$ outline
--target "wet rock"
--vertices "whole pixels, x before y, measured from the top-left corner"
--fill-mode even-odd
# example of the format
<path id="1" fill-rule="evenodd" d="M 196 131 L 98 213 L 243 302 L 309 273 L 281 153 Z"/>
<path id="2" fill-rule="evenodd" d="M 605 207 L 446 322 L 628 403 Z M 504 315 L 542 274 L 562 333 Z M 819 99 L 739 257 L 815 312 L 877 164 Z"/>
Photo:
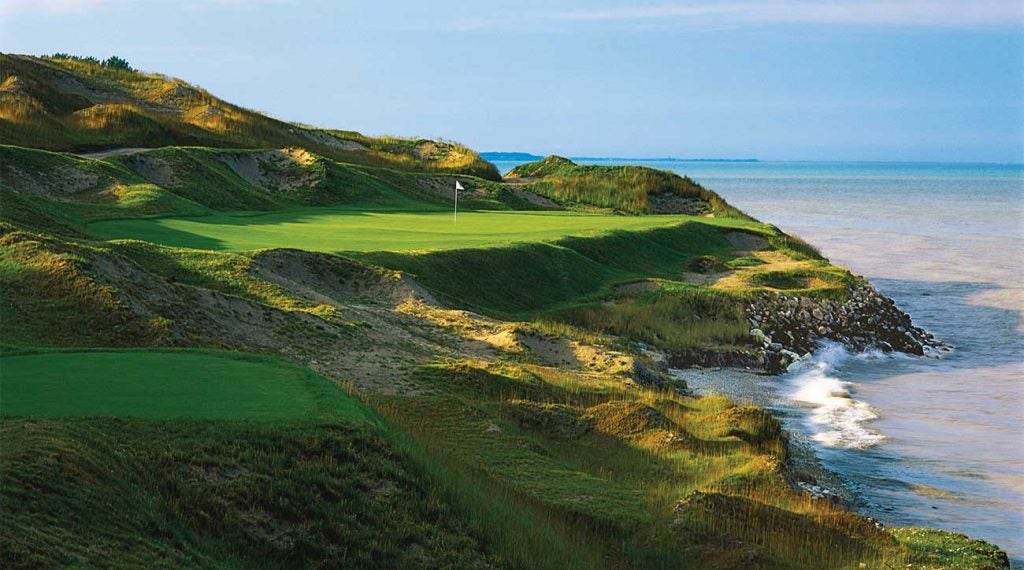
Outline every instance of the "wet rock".
<path id="1" fill-rule="evenodd" d="M 892 300 L 881 294 L 867 283 L 851 290 L 846 300 L 840 301 L 804 296 L 800 297 L 764 292 L 755 297 L 746 310 L 748 316 L 757 323 L 757 333 L 751 332 L 756 344 L 763 347 L 765 365 L 770 372 L 784 370 L 790 357 L 777 356 L 784 350 L 802 354 L 812 351 L 824 340 L 837 342 L 854 352 L 875 348 L 887 352 L 897 351 L 919 355 L 925 354 L 925 348 L 937 354 L 943 345 L 927 332 L 913 325 L 909 316 L 900 310 Z"/>

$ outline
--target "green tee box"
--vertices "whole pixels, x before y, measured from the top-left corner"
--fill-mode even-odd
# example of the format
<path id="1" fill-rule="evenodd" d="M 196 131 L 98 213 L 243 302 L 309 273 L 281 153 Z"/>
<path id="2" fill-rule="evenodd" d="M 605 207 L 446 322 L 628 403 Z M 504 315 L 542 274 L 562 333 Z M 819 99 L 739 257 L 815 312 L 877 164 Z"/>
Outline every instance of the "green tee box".
<path id="1" fill-rule="evenodd" d="M 49 352 L 0 356 L 0 414 L 7 416 L 66 417 L 124 417 L 128 418 L 281 421 L 351 419 L 370 419 L 368 412 L 325 378 L 309 371 L 272 358 L 223 352 L 188 350 L 118 350 L 114 351 Z"/>

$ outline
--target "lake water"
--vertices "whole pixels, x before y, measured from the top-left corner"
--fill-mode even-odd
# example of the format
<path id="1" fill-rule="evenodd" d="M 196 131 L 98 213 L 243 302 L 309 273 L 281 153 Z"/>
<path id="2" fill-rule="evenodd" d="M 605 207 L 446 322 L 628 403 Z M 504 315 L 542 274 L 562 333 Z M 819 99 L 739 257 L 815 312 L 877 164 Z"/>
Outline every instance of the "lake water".
<path id="1" fill-rule="evenodd" d="M 748 213 L 814 243 L 831 260 L 865 276 L 913 317 L 913 321 L 955 348 L 941 358 L 889 357 L 878 354 L 849 355 L 837 347 L 828 347 L 770 384 L 777 408 L 789 429 L 810 442 L 825 465 L 839 474 L 858 499 L 860 510 L 892 526 L 927 526 L 959 531 L 996 543 L 1008 552 L 1015 567 L 1024 568 L 1024 166 L 1012 165 L 860 163 L 716 163 L 647 161 L 630 163 L 672 170 L 690 176 Z M 499 163 L 503 173 L 516 163 Z"/>

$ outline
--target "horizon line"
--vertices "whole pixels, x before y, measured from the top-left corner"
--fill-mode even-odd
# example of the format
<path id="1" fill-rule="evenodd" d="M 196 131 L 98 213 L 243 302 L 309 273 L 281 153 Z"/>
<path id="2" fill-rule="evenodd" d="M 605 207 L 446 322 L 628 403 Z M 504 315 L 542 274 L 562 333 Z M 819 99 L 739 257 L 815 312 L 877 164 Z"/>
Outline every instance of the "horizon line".
<path id="1" fill-rule="evenodd" d="M 492 154 L 526 155 L 540 159 L 550 156 L 564 156 L 572 160 L 613 161 L 645 161 L 704 162 L 769 163 L 836 163 L 887 164 L 951 164 L 974 165 L 1024 166 L 1024 161 L 976 160 L 936 159 L 902 160 L 860 159 L 845 159 L 841 158 L 827 159 L 812 159 L 790 158 L 777 159 L 712 157 L 684 158 L 667 156 L 651 157 L 635 157 L 580 155 L 561 155 L 554 153 L 543 155 L 522 151 L 477 151 L 481 156 Z"/>

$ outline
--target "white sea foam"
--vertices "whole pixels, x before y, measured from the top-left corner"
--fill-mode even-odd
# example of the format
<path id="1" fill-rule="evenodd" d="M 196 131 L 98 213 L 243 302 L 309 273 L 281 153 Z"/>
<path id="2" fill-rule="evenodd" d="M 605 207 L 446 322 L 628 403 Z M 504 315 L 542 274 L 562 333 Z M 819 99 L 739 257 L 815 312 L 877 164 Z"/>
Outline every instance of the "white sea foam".
<path id="1" fill-rule="evenodd" d="M 883 435 L 869 426 L 868 422 L 878 417 L 874 409 L 866 403 L 855 399 L 852 394 L 853 384 L 837 377 L 835 370 L 840 363 L 851 358 L 862 359 L 885 358 L 884 353 L 873 351 L 853 356 L 839 344 L 828 344 L 811 356 L 792 365 L 784 380 L 790 388 L 785 395 L 789 398 L 812 408 L 807 420 L 813 439 L 825 446 L 845 448 L 867 448 L 881 443 L 886 439 Z"/>

